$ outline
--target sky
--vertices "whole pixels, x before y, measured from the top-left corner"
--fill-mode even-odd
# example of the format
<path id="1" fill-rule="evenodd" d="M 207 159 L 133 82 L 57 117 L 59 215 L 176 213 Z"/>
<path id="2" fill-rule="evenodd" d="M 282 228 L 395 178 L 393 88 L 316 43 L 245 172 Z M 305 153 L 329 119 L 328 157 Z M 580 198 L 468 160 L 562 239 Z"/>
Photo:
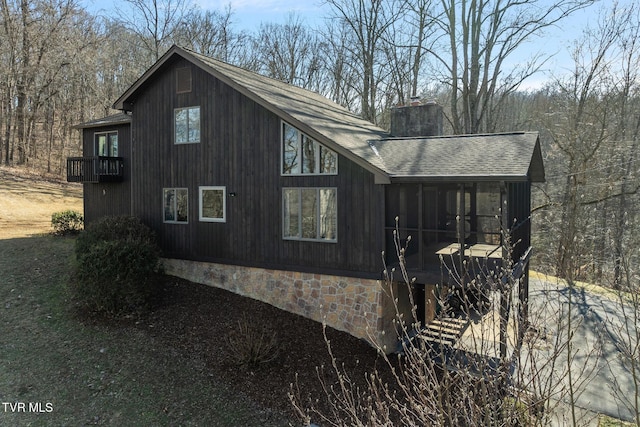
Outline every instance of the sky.
<path id="1" fill-rule="evenodd" d="M 541 72 L 527 80 L 521 89 L 534 89 L 539 87 L 553 75 L 565 74 L 570 71 L 573 64 L 570 54 L 573 42 L 580 37 L 587 24 L 596 24 L 601 7 L 609 4 L 612 0 L 601 0 L 595 5 L 576 13 L 569 18 L 563 21 L 561 27 L 549 27 L 545 32 L 534 37 L 519 50 L 510 60 L 514 63 L 525 62 L 536 53 L 554 56 L 545 63 Z M 229 4 L 233 11 L 233 20 L 236 28 L 249 31 L 259 28 L 262 22 L 284 23 L 291 12 L 295 12 L 300 18 L 311 25 L 320 25 L 330 9 L 319 0 L 195 0 L 196 4 L 203 10 L 224 10 Z M 125 0 L 81 0 L 81 4 L 91 11 L 96 12 L 103 9 L 113 8 L 115 4 L 123 3 Z M 630 3 L 637 0 L 618 0 L 621 4 Z M 557 0 L 543 0 L 550 2 Z"/>

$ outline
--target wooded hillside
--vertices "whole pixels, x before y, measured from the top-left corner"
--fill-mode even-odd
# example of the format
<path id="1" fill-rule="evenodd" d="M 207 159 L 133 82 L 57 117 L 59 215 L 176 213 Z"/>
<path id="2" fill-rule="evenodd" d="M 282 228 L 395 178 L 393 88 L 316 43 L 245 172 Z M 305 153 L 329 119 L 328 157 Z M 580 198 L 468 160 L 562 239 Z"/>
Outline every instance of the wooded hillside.
<path id="1" fill-rule="evenodd" d="M 387 127 L 389 107 L 408 102 L 411 97 L 436 101 L 445 107 L 447 133 L 476 133 L 520 130 L 540 131 L 548 183 L 534 188 L 534 241 L 537 268 L 571 279 L 593 280 L 613 287 L 637 279 L 640 239 L 636 214 L 640 202 L 637 152 L 640 129 L 640 81 L 638 77 L 640 8 L 629 1 L 625 7 L 589 0 L 472 1 L 328 0 L 325 7 L 327 19 L 311 26 L 294 14 L 284 23 L 264 23 L 253 31 L 240 30 L 232 8 L 219 11 L 200 10 L 187 0 L 114 0 L 114 9 L 105 16 L 92 15 L 75 0 L 1 0 L 0 5 L 0 162 L 64 176 L 66 157 L 80 154 L 80 135 L 73 125 L 111 113 L 112 102 L 174 43 L 251 70 L 321 93 L 383 127 Z M 536 34 L 553 25 L 562 25 L 567 16 L 588 6 L 600 17 L 573 44 L 573 68 L 547 75 L 546 85 L 525 91 L 522 82 L 544 69 L 548 56 L 532 48 L 529 60 L 508 66 L 516 51 L 521 52 L 525 43 L 535 43 Z"/>

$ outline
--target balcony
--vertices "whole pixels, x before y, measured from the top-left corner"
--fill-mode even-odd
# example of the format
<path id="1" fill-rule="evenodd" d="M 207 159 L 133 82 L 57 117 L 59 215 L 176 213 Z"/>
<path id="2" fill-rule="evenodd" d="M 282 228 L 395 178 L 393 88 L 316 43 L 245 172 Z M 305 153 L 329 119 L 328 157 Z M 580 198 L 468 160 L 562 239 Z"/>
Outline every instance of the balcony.
<path id="1" fill-rule="evenodd" d="M 94 156 L 90 157 L 71 157 L 67 159 L 67 182 L 95 183 L 118 182 L 123 182 L 124 161 L 122 157 L 115 157 Z"/>

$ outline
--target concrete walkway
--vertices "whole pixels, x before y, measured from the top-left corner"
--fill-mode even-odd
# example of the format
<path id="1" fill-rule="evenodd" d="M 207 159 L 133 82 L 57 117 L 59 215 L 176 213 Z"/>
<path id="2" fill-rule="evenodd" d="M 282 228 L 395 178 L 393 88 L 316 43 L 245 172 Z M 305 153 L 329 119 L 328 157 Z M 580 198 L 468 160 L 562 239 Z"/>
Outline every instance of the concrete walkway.
<path id="1" fill-rule="evenodd" d="M 540 349 L 541 354 L 550 357 L 556 347 L 562 346 L 555 365 L 541 363 L 542 372 L 557 380 L 558 389 L 566 392 L 569 386 L 568 367 L 571 366 L 572 381 L 575 388 L 575 405 L 578 409 L 576 417 L 587 425 L 597 426 L 597 413 L 621 420 L 634 421 L 634 401 L 638 391 L 624 356 L 626 344 L 622 338 L 625 318 L 620 301 L 609 291 L 578 286 L 570 288 L 563 282 L 548 278 L 532 275 L 530 282 L 530 320 L 539 332 L 546 334 L 547 347 Z M 557 425 L 570 425 L 570 408 L 566 403 L 570 397 L 565 394 L 555 416 Z M 569 308 L 572 325 L 571 348 L 565 345 L 569 340 Z M 625 303 L 624 312 L 633 313 L 632 307 Z M 632 319 L 631 328 L 635 331 L 637 319 Z"/>
<path id="2" fill-rule="evenodd" d="M 619 302 L 613 292 L 580 286 L 571 288 L 553 278 L 532 274 L 530 281 L 530 312 L 529 319 L 536 332 L 534 337 L 524 345 L 521 357 L 521 368 L 528 376 L 533 372 L 539 372 L 539 383 L 535 384 L 544 394 L 555 396 L 555 409 L 549 421 L 554 426 L 573 425 L 571 412 L 569 391 L 570 375 L 573 386 L 577 426 L 598 426 L 600 413 L 623 421 L 634 421 L 634 400 L 637 395 L 632 375 L 623 357 L 624 349 L 634 344 L 621 340 L 625 319 Z M 495 308 L 470 324 L 454 347 L 499 359 L 499 316 Z M 516 332 L 514 316 L 508 326 L 509 351 L 514 348 Z M 492 306 L 496 308 L 499 304 L 497 292 L 492 299 Z M 626 305 L 624 309 L 628 316 L 632 308 Z M 571 331 L 568 323 L 571 318 Z"/>

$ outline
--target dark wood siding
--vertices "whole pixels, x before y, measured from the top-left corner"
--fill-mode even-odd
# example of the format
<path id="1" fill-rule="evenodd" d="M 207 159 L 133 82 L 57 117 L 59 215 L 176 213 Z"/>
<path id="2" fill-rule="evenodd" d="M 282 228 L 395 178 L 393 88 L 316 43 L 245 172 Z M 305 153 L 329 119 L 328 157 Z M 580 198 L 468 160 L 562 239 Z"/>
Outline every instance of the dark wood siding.
<path id="1" fill-rule="evenodd" d="M 380 253 L 383 249 L 384 187 L 374 184 L 374 175 L 344 157 L 339 158 L 339 174 L 334 176 L 280 176 L 280 118 L 211 75 L 194 66 L 192 70 L 192 92 L 177 93 L 175 68 L 191 66 L 186 60 L 170 62 L 135 96 L 132 126 L 133 146 L 132 150 L 133 196 L 133 212 L 158 232 L 163 250 L 168 257 L 314 272 L 332 272 L 356 276 L 379 277 L 382 267 Z M 338 192 L 338 241 L 333 243 L 282 240 L 282 191 L 283 187 L 336 187 Z M 227 219 L 225 223 L 198 222 L 198 186 L 227 186 Z M 174 108 L 200 106 L 201 128 L 201 143 L 174 145 L 173 120 Z M 162 216 L 162 188 L 187 188 L 189 192 L 189 224 L 164 224 Z"/>
<path id="2" fill-rule="evenodd" d="M 104 216 L 131 215 L 131 170 L 130 147 L 131 133 L 129 124 L 122 124 L 102 127 L 83 128 L 83 152 L 85 156 L 95 156 L 95 133 L 118 131 L 118 155 L 124 158 L 124 166 L 123 181 L 118 183 L 87 183 L 83 184 L 84 198 L 84 215 L 86 223 L 90 223 Z"/>

